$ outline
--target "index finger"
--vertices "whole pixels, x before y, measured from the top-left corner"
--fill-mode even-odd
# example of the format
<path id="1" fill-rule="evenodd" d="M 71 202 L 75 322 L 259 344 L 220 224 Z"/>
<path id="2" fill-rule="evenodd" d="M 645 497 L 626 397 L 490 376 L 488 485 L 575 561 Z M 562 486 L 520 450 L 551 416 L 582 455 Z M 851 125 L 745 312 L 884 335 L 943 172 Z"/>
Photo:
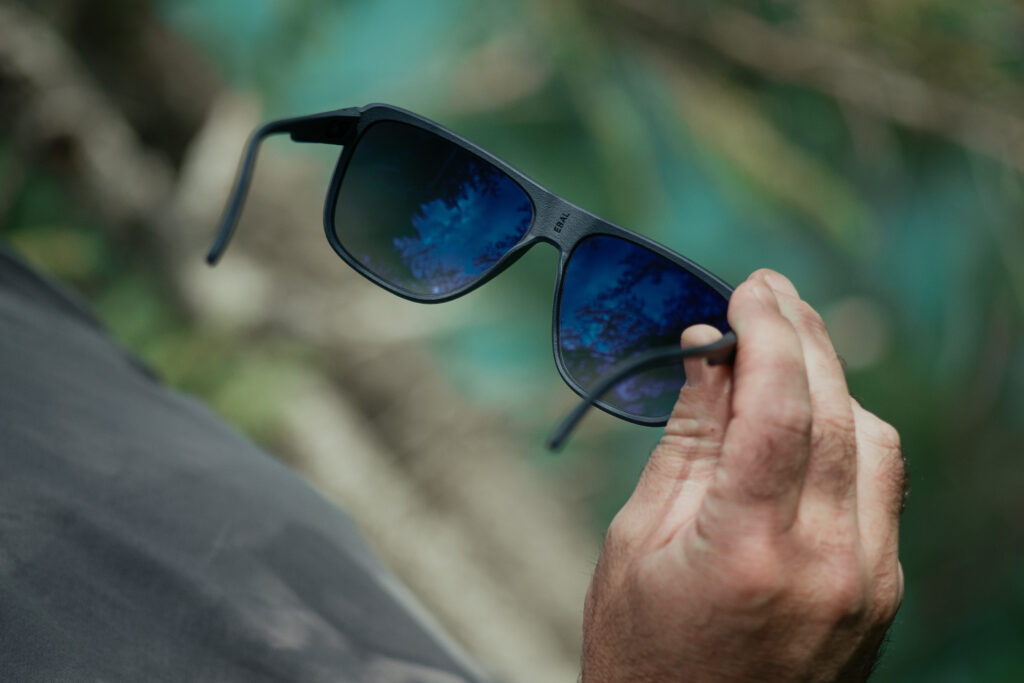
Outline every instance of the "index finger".
<path id="1" fill-rule="evenodd" d="M 719 473 L 713 486 L 717 521 L 737 530 L 759 528 L 778 533 L 790 527 L 795 519 L 809 451 L 811 422 L 810 395 L 802 348 L 796 330 L 782 313 L 774 291 L 757 278 L 745 282 L 732 294 L 727 317 L 739 340 L 733 374 L 732 415 L 724 438 Z"/>

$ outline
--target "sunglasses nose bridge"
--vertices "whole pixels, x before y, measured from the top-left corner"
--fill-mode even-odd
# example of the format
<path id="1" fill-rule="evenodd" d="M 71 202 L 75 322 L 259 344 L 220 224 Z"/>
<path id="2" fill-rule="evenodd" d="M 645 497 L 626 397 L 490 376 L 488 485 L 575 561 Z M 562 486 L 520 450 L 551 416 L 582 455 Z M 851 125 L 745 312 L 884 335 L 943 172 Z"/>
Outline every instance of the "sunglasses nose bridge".
<path id="1" fill-rule="evenodd" d="M 538 240 L 551 244 L 557 248 L 560 254 L 560 261 L 564 264 L 576 243 L 584 236 L 593 232 L 595 227 L 603 223 L 600 219 L 581 208 L 554 195 L 550 195 L 535 201 L 536 210 L 534 222 L 531 231 Z"/>

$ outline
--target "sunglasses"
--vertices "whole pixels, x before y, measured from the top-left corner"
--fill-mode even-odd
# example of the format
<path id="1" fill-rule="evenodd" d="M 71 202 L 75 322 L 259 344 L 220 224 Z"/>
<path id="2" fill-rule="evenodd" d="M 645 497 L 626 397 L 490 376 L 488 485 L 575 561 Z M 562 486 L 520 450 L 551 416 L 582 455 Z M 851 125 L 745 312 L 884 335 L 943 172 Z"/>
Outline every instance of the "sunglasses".
<path id="1" fill-rule="evenodd" d="M 235 229 L 252 176 L 258 145 L 269 135 L 288 133 L 293 141 L 339 145 L 343 148 L 328 189 L 324 210 L 324 226 L 328 242 L 341 259 L 367 279 L 403 298 L 424 303 L 439 303 L 463 296 L 505 270 L 536 243 L 549 243 L 559 250 L 552 332 L 555 365 L 567 385 L 584 399 L 549 439 L 549 447 L 558 448 L 590 405 L 632 423 L 655 426 L 665 425 L 685 380 L 683 358 L 704 357 L 711 363 L 731 363 L 737 341 L 725 319 L 731 287 L 695 263 L 649 239 L 601 219 L 557 196 L 493 155 L 432 121 L 390 105 L 374 104 L 266 123 L 251 135 L 217 234 L 206 260 L 212 265 L 221 257 Z M 680 332 L 695 324 L 708 324 L 724 333 L 717 343 L 680 349 Z"/>

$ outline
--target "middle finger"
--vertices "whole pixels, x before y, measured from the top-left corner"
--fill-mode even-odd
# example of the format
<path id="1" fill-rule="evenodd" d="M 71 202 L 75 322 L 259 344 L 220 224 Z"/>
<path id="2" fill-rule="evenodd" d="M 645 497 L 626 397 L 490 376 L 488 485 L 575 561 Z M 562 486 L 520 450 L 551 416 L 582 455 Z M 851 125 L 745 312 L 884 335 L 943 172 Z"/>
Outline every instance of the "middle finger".
<path id="1" fill-rule="evenodd" d="M 855 430 L 848 387 L 842 367 L 821 317 L 799 295 L 792 283 L 781 274 L 768 270 L 759 272 L 762 281 L 776 292 L 782 313 L 792 324 L 800 340 L 806 365 L 812 413 L 811 444 L 808 460 L 804 494 L 845 507 L 855 507 L 857 470 Z"/>

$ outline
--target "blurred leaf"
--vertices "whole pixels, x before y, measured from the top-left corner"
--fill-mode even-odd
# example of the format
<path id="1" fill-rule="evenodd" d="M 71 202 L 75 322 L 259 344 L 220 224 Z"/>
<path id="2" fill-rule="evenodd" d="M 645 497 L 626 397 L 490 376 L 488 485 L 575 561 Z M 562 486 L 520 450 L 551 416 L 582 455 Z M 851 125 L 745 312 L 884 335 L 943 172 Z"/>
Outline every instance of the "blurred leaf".
<path id="1" fill-rule="evenodd" d="M 74 282 L 83 283 L 100 269 L 104 255 L 104 245 L 99 235 L 62 225 L 44 225 L 25 228 L 10 236 L 11 245 L 32 265 L 59 278 Z"/>
<path id="2" fill-rule="evenodd" d="M 787 140 L 756 106 L 753 100 L 739 89 L 677 65 L 665 65 L 669 80 L 675 89 L 680 115 L 705 145 L 735 165 L 754 187 L 783 204 L 803 214 L 837 246 L 854 255 L 863 256 L 877 243 L 878 229 L 869 207 L 863 202 L 855 188 L 823 162 L 812 157 Z"/>

